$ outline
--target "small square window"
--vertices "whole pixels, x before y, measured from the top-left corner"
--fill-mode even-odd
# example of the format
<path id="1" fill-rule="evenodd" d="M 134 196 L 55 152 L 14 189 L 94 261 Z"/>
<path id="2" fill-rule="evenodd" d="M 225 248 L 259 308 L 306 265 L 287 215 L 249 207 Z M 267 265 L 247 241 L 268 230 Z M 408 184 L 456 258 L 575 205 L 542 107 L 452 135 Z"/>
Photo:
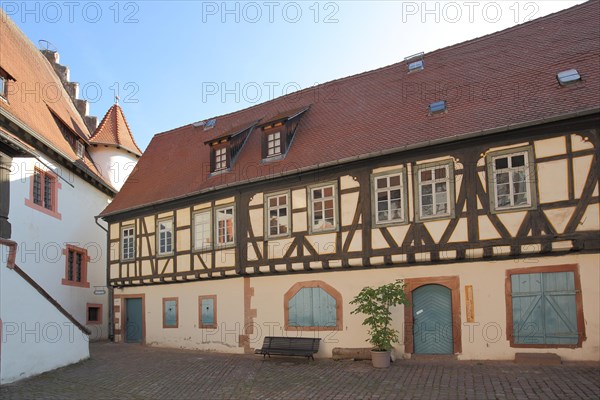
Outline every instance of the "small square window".
<path id="1" fill-rule="evenodd" d="M 102 304 L 87 304 L 87 320 L 86 324 L 89 325 L 93 325 L 102 324 Z"/>

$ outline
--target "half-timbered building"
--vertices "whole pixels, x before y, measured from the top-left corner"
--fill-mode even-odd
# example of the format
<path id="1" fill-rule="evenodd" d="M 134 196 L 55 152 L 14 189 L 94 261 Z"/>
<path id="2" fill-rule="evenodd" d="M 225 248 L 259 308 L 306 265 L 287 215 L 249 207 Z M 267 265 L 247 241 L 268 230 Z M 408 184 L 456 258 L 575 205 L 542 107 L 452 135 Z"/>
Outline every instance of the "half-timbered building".
<path id="1" fill-rule="evenodd" d="M 517 352 L 553 352 L 569 360 L 599 360 L 600 238 L 598 179 L 600 86 L 598 20 L 599 2 L 592 2 L 484 37 L 414 57 L 387 67 L 334 81 L 231 113 L 155 135 L 130 179 L 101 215 L 109 224 L 109 276 L 113 291 L 112 318 L 115 341 L 230 352 L 252 352 L 265 335 L 321 336 L 320 357 L 331 356 L 334 347 L 366 347 L 367 332 L 348 303 L 362 288 L 403 278 L 411 304 L 394 310 L 394 323 L 403 335 L 395 354 L 406 357 L 415 354 L 454 354 L 463 359 L 512 359 Z"/>

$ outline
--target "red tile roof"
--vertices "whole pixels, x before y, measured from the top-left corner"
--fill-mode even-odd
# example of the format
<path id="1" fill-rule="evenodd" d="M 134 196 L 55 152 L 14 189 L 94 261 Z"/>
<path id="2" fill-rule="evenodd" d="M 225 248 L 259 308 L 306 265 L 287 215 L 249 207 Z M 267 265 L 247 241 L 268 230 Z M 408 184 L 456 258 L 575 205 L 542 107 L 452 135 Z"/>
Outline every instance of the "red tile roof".
<path id="1" fill-rule="evenodd" d="M 8 80 L 8 101 L 0 101 L 0 110 L 3 114 L 7 114 L 17 123 L 34 135 L 41 141 L 92 176 L 99 182 L 110 188 L 110 184 L 102 178 L 93 162 L 86 153 L 84 160 L 80 160 L 72 146 L 63 135 L 58 123 L 53 114 L 74 134 L 87 141 L 90 135 L 86 125 L 50 64 L 42 54 L 20 30 L 6 14 L 0 8 L 0 67 L 8 73 L 15 80 Z"/>
<path id="2" fill-rule="evenodd" d="M 140 157 L 142 153 L 137 145 L 131 132 L 123 112 L 121 108 L 118 104 L 114 104 L 107 112 L 103 119 L 90 139 L 90 143 L 97 144 L 113 145 L 124 149 Z"/>
<path id="3" fill-rule="evenodd" d="M 219 187 L 325 165 L 375 153 L 424 145 L 435 141 L 454 140 L 463 136 L 545 120 L 579 112 L 598 112 L 600 105 L 600 72 L 599 68 L 600 38 L 600 3 L 595 0 L 549 16 L 487 36 L 425 54 L 425 70 L 407 74 L 407 66 L 404 62 L 327 83 L 239 111 L 218 117 L 215 128 L 207 132 L 188 125 L 154 136 L 132 175 L 113 201 L 103 212 L 104 216 L 213 190 Z M 261 136 L 257 131 L 251 134 L 230 172 L 211 176 L 209 169 L 209 146 L 203 142 L 235 127 L 254 120 L 267 121 L 287 110 L 312 105 L 302 117 L 289 152 L 282 161 L 261 164 Z M 560 87 L 555 77 L 558 72 L 575 67 L 582 75 L 583 81 L 568 87 Z M 428 104 L 438 100 L 447 100 L 448 112 L 442 115 L 428 116 Z"/>

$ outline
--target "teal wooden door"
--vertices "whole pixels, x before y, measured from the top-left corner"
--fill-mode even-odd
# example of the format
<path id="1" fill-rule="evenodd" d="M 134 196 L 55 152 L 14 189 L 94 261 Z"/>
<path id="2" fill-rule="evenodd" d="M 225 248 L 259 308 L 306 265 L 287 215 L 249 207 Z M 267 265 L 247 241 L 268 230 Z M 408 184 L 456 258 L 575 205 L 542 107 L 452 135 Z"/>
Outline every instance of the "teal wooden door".
<path id="1" fill-rule="evenodd" d="M 434 284 L 419 287 L 412 292 L 413 324 L 414 322 L 413 331 L 414 354 L 453 354 L 452 304 L 451 295 L 451 290 L 443 286 Z"/>
<path id="2" fill-rule="evenodd" d="M 513 339 L 516 344 L 553 344 L 570 345 L 578 343 L 578 331 L 576 301 L 576 292 L 573 272 L 557 272 L 550 273 L 515 274 L 511 276 L 513 325 Z"/>
<path id="3" fill-rule="evenodd" d="M 131 298 L 126 300 L 126 342 L 133 343 L 141 343 L 142 341 L 143 324 L 142 313 L 142 298 Z"/>

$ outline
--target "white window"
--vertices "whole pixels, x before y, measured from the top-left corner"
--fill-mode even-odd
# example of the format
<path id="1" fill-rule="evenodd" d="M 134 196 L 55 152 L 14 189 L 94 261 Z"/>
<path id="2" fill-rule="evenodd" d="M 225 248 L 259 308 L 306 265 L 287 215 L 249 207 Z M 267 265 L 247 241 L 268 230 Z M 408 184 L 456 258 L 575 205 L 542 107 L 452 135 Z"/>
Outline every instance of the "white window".
<path id="1" fill-rule="evenodd" d="M 165 220 L 158 221 L 158 254 L 160 255 L 169 254 L 173 252 L 173 219 L 167 219 Z"/>
<path id="2" fill-rule="evenodd" d="M 194 249 L 199 250 L 210 249 L 212 246 L 212 224 L 211 211 L 203 211 L 205 212 L 196 213 L 194 216 Z"/>
<path id="3" fill-rule="evenodd" d="M 217 221 L 216 230 L 217 244 L 220 246 L 225 246 L 234 244 L 234 237 L 235 227 L 234 208 L 235 207 L 231 206 L 216 209 L 216 223 Z"/>
<path id="4" fill-rule="evenodd" d="M 274 133 L 268 134 L 267 139 L 267 157 L 269 157 L 276 156 L 281 154 L 281 136 L 280 132 L 276 132 Z"/>
<path id="5" fill-rule="evenodd" d="M 490 185 L 493 192 L 493 203 L 494 209 L 498 210 L 528 207 L 532 205 L 532 196 L 529 161 L 530 153 L 526 150 L 508 154 L 496 155 L 491 155 L 491 171 L 492 181 Z"/>
<path id="6" fill-rule="evenodd" d="M 334 183 L 322 186 L 314 187 L 310 188 L 310 224 L 311 232 L 328 231 L 337 229 L 337 224 L 336 195 L 337 187 Z"/>
<path id="7" fill-rule="evenodd" d="M 377 176 L 373 177 L 374 189 L 374 195 L 375 217 L 376 224 L 382 224 L 400 222 L 405 221 L 404 204 L 404 177 L 403 173 L 389 174 L 391 175 Z"/>
<path id="8" fill-rule="evenodd" d="M 122 229 L 121 244 L 121 260 L 126 261 L 133 260 L 135 257 L 135 236 L 134 231 L 135 231 L 134 227 L 125 227 Z"/>
<path id="9" fill-rule="evenodd" d="M 217 171 L 222 170 L 227 168 L 227 151 L 226 147 L 221 147 L 223 148 L 216 149 L 215 152 L 215 171 Z"/>
<path id="10" fill-rule="evenodd" d="M 451 164 L 441 165 L 416 166 L 418 215 L 419 219 L 424 219 L 448 216 L 451 216 L 452 205 L 451 203 L 453 194 L 451 176 L 452 169 Z"/>
<path id="11" fill-rule="evenodd" d="M 0 97 L 6 97 L 6 80 L 4 77 L 0 76 Z"/>
<path id="12" fill-rule="evenodd" d="M 266 196 L 266 208 L 268 225 L 267 226 L 267 237 L 275 237 L 288 235 L 290 231 L 289 226 L 289 195 L 286 193 L 282 194 L 277 194 Z"/>
<path id="13" fill-rule="evenodd" d="M 79 158 L 84 158 L 85 148 L 84 144 L 78 141 L 76 143 L 76 153 Z"/>

